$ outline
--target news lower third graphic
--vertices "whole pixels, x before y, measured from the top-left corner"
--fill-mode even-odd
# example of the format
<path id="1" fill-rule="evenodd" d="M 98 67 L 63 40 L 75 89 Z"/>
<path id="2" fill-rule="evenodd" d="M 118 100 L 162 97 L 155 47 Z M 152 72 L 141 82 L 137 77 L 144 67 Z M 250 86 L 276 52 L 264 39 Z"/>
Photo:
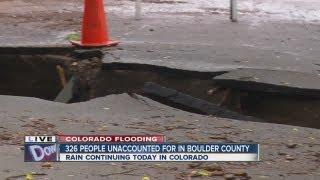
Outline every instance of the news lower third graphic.
<path id="1" fill-rule="evenodd" d="M 259 144 L 247 143 L 240 144 L 236 143 L 171 143 L 165 141 L 165 136 L 161 135 L 149 135 L 145 136 L 125 135 L 63 135 L 59 136 L 25 136 L 25 162 L 79 162 L 83 161 L 102 162 L 189 162 L 224 161 L 244 162 L 253 161 L 259 161 Z"/>
<path id="2" fill-rule="evenodd" d="M 57 161 L 57 156 L 58 158 L 57 152 L 57 148 L 56 137 L 54 136 L 26 136 L 25 139 L 25 161 L 28 162 L 52 162 Z"/>

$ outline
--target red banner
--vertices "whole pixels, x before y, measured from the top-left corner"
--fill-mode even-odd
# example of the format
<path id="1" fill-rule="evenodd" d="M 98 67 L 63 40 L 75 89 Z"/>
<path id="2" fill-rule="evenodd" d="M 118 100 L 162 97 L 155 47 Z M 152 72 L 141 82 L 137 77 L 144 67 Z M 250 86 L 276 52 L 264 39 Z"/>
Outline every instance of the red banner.
<path id="1" fill-rule="evenodd" d="M 60 143 L 95 143 L 108 142 L 127 143 L 161 143 L 165 142 L 165 136 L 163 135 L 59 135 L 58 138 Z"/>

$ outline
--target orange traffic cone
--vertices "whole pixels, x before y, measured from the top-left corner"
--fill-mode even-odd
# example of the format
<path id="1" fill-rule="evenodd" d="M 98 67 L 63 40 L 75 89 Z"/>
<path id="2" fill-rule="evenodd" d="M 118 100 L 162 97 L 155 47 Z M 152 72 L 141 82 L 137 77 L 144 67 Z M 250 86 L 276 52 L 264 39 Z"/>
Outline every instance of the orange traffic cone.
<path id="1" fill-rule="evenodd" d="M 114 46 L 118 44 L 120 42 L 115 41 L 111 41 L 109 38 L 108 26 L 107 19 L 105 14 L 103 0 L 85 0 L 85 4 L 83 21 L 82 30 L 82 37 L 81 42 L 77 41 L 71 41 L 72 44 L 84 47 L 95 47 L 110 46 Z"/>

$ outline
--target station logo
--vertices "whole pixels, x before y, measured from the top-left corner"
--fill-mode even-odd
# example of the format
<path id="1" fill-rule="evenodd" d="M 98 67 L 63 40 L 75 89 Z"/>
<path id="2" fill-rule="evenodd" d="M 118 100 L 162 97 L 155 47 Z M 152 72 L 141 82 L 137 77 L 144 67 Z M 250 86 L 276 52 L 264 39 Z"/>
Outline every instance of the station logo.
<path id="1" fill-rule="evenodd" d="M 57 161 L 57 145 L 55 144 L 25 144 L 25 161 L 28 162 L 53 162 Z"/>

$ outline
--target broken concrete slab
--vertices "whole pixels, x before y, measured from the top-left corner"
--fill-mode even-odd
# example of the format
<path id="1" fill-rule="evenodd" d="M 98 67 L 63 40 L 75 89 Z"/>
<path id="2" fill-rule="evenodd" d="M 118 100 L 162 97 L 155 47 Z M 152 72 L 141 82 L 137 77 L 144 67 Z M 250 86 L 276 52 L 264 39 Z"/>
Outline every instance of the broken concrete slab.
<path id="1" fill-rule="evenodd" d="M 214 77 L 213 79 L 215 83 L 222 86 L 227 87 L 244 90 L 253 91 L 259 91 L 264 92 L 277 93 L 289 95 L 295 95 L 313 97 L 320 98 L 320 76 L 318 75 L 298 72 L 288 71 L 267 70 L 259 69 L 240 69 L 238 70 L 234 70 L 224 74 Z"/>
<path id="2" fill-rule="evenodd" d="M 72 77 L 67 84 L 58 95 L 54 100 L 55 102 L 68 103 L 71 101 L 74 95 L 75 78 L 73 77 Z"/>
<path id="3" fill-rule="evenodd" d="M 230 47 L 226 45 L 224 46 L 216 44 L 212 45 L 206 44 L 189 44 L 165 42 L 153 42 L 135 41 L 133 42 L 125 41 L 118 47 L 110 48 L 104 50 L 105 56 L 103 60 L 105 64 L 116 63 L 125 63 L 151 65 L 184 70 L 204 72 L 217 72 L 235 70 L 241 68 L 243 68 L 277 70 L 303 72 L 317 74 L 319 67 L 305 57 L 304 56 L 305 61 L 292 61 L 297 58 L 291 54 L 284 53 L 271 50 L 263 50 L 252 47 Z M 311 61 L 317 62 L 315 59 Z"/>
<path id="4" fill-rule="evenodd" d="M 25 46 L 14 45 L 16 46 L 1 46 L 0 49 L 0 54 L 13 54 L 17 55 L 18 54 L 28 55 L 41 54 L 65 54 L 70 53 L 76 49 L 75 47 L 66 45 L 45 45 L 41 46 L 33 45 L 28 46 L 24 45 Z"/>
<path id="5" fill-rule="evenodd" d="M 224 118 L 228 118 L 246 121 L 264 122 L 262 120 L 254 117 L 246 116 L 236 112 L 227 109 L 216 104 L 211 103 L 201 99 L 197 98 L 191 96 L 177 91 L 169 88 L 167 88 L 151 82 L 146 82 L 143 88 L 144 93 L 149 94 L 153 96 L 162 98 L 163 101 L 168 101 L 175 104 L 182 106 L 188 109 L 206 114 Z"/>

